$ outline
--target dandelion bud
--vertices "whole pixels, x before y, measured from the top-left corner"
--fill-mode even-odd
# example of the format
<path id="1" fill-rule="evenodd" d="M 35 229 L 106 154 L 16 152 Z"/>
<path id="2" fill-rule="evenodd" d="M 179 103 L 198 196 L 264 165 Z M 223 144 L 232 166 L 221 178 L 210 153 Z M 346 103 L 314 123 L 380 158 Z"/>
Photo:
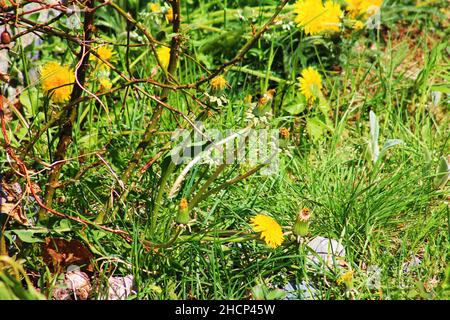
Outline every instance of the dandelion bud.
<path id="1" fill-rule="evenodd" d="M 303 237 L 307 235 L 309 230 L 310 210 L 307 208 L 303 208 L 298 214 L 294 225 L 293 230 L 294 235 L 301 237 Z"/>
<path id="2" fill-rule="evenodd" d="M 186 225 L 189 221 L 189 214 L 188 203 L 186 198 L 182 198 L 180 201 L 179 208 L 177 215 L 176 220 L 177 223 Z"/>
<path id="3" fill-rule="evenodd" d="M 7 45 L 8 43 L 9 45 L 11 41 L 11 37 L 8 31 L 7 32 L 6 30 L 1 33 L 1 43 Z"/>

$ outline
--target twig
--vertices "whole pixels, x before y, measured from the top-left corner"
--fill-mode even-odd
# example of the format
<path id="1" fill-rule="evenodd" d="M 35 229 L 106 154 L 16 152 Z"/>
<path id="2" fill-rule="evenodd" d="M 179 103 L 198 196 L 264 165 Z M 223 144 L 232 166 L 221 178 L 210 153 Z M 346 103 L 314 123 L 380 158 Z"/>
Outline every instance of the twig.
<path id="1" fill-rule="evenodd" d="M 67 219 L 87 226 L 91 226 L 119 236 L 127 242 L 132 243 L 134 238 L 127 232 L 120 229 L 114 229 L 101 225 L 92 222 L 81 218 L 67 215 L 52 208 L 43 203 L 41 199 L 37 194 L 31 180 L 29 172 L 27 168 L 23 162 L 14 152 L 9 139 L 6 128 L 6 121 L 3 109 L 3 101 L 0 99 L 0 115 L 1 129 L 5 144 L 5 148 L 8 154 L 15 162 L 21 173 L 26 179 L 27 187 L 28 187 L 39 206 L 47 212 L 49 212 L 59 217 Z M 147 251 L 157 248 L 165 248 L 174 243 L 173 238 L 167 243 L 156 244 L 146 240 L 141 240 L 141 243 Z M 177 232 L 176 238 L 179 234 Z"/>
<path id="2" fill-rule="evenodd" d="M 72 102 L 80 98 L 84 90 L 83 86 L 84 86 L 86 76 L 86 72 L 89 65 L 90 43 L 94 26 L 94 12 L 86 12 L 84 20 L 84 35 L 83 44 L 78 55 L 78 64 L 75 73 L 76 82 L 71 93 L 70 102 Z M 77 107 L 74 107 L 66 111 L 65 117 L 68 121 L 63 124 L 59 132 L 59 139 L 55 155 L 55 161 L 63 160 L 66 155 L 67 150 L 72 140 L 72 133 L 73 125 L 76 119 L 78 111 Z M 45 194 L 45 203 L 47 207 L 51 207 L 55 191 L 55 186 L 59 185 L 59 177 L 62 169 L 62 165 L 53 168 L 48 179 Z M 39 212 L 39 220 L 48 220 L 48 215 L 44 207 Z M 86 6 L 92 8 L 94 5 L 95 0 L 88 0 Z"/>
<path id="3" fill-rule="evenodd" d="M 125 171 L 123 172 L 121 180 L 126 184 L 128 183 L 131 177 L 140 161 L 145 150 L 149 144 L 151 139 L 156 131 L 156 127 L 164 109 L 162 105 L 158 103 L 147 128 Z M 178 36 L 181 18 L 180 9 L 180 4 L 179 0 L 170 1 L 172 7 L 174 16 L 173 23 L 173 33 L 177 35 L 172 37 L 169 63 L 167 71 L 167 74 L 172 75 L 175 73 L 178 61 L 179 55 L 178 51 L 180 46 L 179 35 Z M 156 52 L 154 49 L 154 39 L 148 35 L 146 29 L 141 26 L 128 15 L 124 15 L 127 19 L 138 27 L 140 31 L 144 33 L 149 41 L 156 58 L 157 56 Z M 169 88 L 165 86 L 162 90 L 159 101 L 165 102 L 169 94 Z M 120 201 L 125 201 L 128 195 L 128 189 L 125 192 L 121 194 Z M 170 84 L 170 80 L 168 76 L 165 79 L 165 84 Z M 96 221 L 100 223 L 103 222 L 103 215 Z M 161 65 L 158 60 L 158 64 Z M 120 9 L 119 11 L 124 11 Z"/>
<path id="4" fill-rule="evenodd" d="M 241 48 L 235 57 L 231 60 L 224 63 L 217 69 L 211 72 L 211 74 L 205 77 L 194 83 L 183 85 L 177 86 L 177 89 L 184 88 L 182 89 L 198 88 L 202 84 L 209 81 L 220 74 L 228 67 L 234 65 L 243 59 L 245 55 L 261 37 L 270 27 L 274 22 L 277 17 L 289 1 L 290 0 L 283 0 L 277 7 L 274 13 L 267 23 Z"/>

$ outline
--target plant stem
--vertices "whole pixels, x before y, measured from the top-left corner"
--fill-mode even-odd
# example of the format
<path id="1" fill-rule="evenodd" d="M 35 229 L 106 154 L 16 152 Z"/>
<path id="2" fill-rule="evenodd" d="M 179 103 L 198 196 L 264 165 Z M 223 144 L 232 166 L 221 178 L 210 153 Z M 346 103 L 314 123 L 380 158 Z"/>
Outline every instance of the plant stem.
<path id="1" fill-rule="evenodd" d="M 84 17 L 84 39 L 82 47 L 78 54 L 77 60 L 79 61 L 75 73 L 75 77 L 77 80 L 74 85 L 71 95 L 69 104 L 75 101 L 81 97 L 86 77 L 86 72 L 89 65 L 89 60 L 90 42 L 94 25 L 94 11 L 87 10 Z M 72 131 L 78 112 L 78 103 L 70 109 L 66 110 L 66 113 L 64 117 L 65 121 L 59 132 L 59 140 L 54 157 L 54 161 L 60 161 L 64 159 L 66 155 L 68 147 L 72 141 Z M 46 187 L 44 202 L 47 206 L 51 208 L 56 188 L 59 184 L 59 179 L 61 172 L 63 163 L 53 166 Z M 41 207 L 39 214 L 39 221 L 43 222 L 48 220 L 48 213 L 46 209 Z M 95 0 L 89 0 L 86 4 L 88 8 L 93 8 Z"/>
<path id="2" fill-rule="evenodd" d="M 121 179 L 126 186 L 131 179 L 137 166 L 142 158 L 143 154 L 155 133 L 164 108 L 162 104 L 157 104 L 156 109 L 152 116 L 150 122 L 145 130 L 144 134 L 127 167 L 123 173 Z M 178 35 L 172 37 L 171 43 L 170 59 L 167 71 L 163 68 L 164 72 L 170 75 L 165 78 L 165 84 L 170 84 L 170 79 L 175 73 L 177 67 L 179 55 L 180 41 L 178 34 L 180 30 L 180 23 L 181 19 L 180 12 L 180 0 L 173 0 L 171 3 L 174 15 L 173 24 L 173 33 Z M 159 60 L 155 51 L 153 38 L 148 33 L 144 27 L 140 28 L 138 23 L 127 14 L 124 15 L 121 8 L 116 6 L 118 11 L 122 13 L 127 19 L 135 24 L 145 34 L 156 57 L 161 68 Z M 163 87 L 161 92 L 160 99 L 163 102 L 167 101 L 169 93 L 169 87 Z M 96 220 L 97 223 L 103 223 L 105 214 L 110 210 L 110 205 L 108 204 L 105 210 L 100 213 Z M 130 190 L 128 189 L 134 186 L 132 184 L 123 192 L 120 197 L 121 202 L 125 202 Z M 157 217 L 152 217 L 152 221 Z"/>

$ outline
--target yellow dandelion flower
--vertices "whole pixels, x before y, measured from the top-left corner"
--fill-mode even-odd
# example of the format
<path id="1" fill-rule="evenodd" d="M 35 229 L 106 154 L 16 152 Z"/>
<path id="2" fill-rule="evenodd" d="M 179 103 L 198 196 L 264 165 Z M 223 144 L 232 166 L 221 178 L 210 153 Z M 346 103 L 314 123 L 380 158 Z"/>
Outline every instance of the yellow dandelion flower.
<path id="1" fill-rule="evenodd" d="M 364 23 L 362 21 L 358 20 L 356 20 L 353 25 L 353 29 L 358 30 L 360 30 L 364 28 Z"/>
<path id="2" fill-rule="evenodd" d="M 324 30 L 332 32 L 338 32 L 340 28 L 340 22 L 342 14 L 343 14 L 339 4 L 335 2 L 331 1 L 326 1 L 324 6 L 323 23 L 325 29 Z"/>
<path id="3" fill-rule="evenodd" d="M 165 69 L 167 69 L 170 61 L 170 48 L 166 47 L 161 47 L 157 49 L 157 54 L 158 58 L 161 63 L 162 67 Z"/>
<path id="4" fill-rule="evenodd" d="M 318 34 L 321 30 L 321 21 L 320 17 L 323 12 L 323 8 L 321 0 L 299 0 L 294 5 L 294 11 L 296 14 L 295 21 L 299 27 L 303 27 L 306 34 Z"/>
<path id="5" fill-rule="evenodd" d="M 62 66 L 56 62 L 48 62 L 42 66 L 41 71 L 41 84 L 44 91 L 50 96 L 52 101 L 56 103 L 60 103 L 68 101 L 72 92 L 73 84 L 75 80 L 74 71 L 67 66 L 66 65 Z"/>
<path id="6" fill-rule="evenodd" d="M 332 32 L 339 31 L 340 22 L 342 14 L 339 4 L 332 1 L 327 1 L 324 6 L 321 0 L 298 0 L 294 5 L 294 11 L 296 14 L 295 21 L 299 27 L 303 28 L 306 34 L 313 35 L 323 32 Z"/>
<path id="7" fill-rule="evenodd" d="M 107 91 L 111 89 L 112 87 L 112 82 L 107 78 L 100 78 L 99 83 L 100 81 L 100 91 Z"/>
<path id="8" fill-rule="evenodd" d="M 348 12 L 350 17 L 355 18 L 359 15 L 359 11 L 360 5 L 362 0 L 345 0 L 346 2 L 346 9 Z"/>
<path id="9" fill-rule="evenodd" d="M 159 4 L 157 3 L 150 3 L 149 5 L 151 12 L 156 13 L 156 12 L 160 12 L 161 10 L 161 8 Z"/>
<path id="10" fill-rule="evenodd" d="M 219 75 L 212 79 L 210 82 L 211 87 L 215 90 L 222 90 L 226 87 L 227 83 L 226 79 L 221 75 Z"/>
<path id="11" fill-rule="evenodd" d="M 346 0 L 346 4 L 347 6 L 346 10 L 349 12 L 349 16 L 353 18 L 355 18 L 359 16 L 364 16 L 362 17 L 367 18 L 378 12 L 382 4 L 383 0 Z"/>
<path id="12" fill-rule="evenodd" d="M 337 281 L 337 282 L 339 285 L 343 283 L 350 285 L 352 283 L 354 271 L 352 270 L 350 270 L 343 274 Z"/>
<path id="13" fill-rule="evenodd" d="M 116 54 L 110 47 L 106 46 L 102 46 L 95 50 L 95 51 L 101 59 L 97 58 L 97 56 L 93 55 L 90 56 L 90 60 L 94 61 L 99 68 L 102 69 L 107 69 L 110 67 L 105 63 L 102 61 L 113 62 L 115 59 L 115 54 Z"/>
<path id="14" fill-rule="evenodd" d="M 382 0 L 362 0 L 361 2 L 360 9 L 360 13 L 364 15 L 366 18 L 371 16 L 379 12 L 380 8 L 382 4 Z"/>
<path id="15" fill-rule="evenodd" d="M 312 67 L 308 67 L 301 72 L 301 77 L 298 78 L 300 86 L 300 90 L 303 95 L 309 100 L 318 96 L 322 88 L 322 82 L 320 74 Z"/>
<path id="16" fill-rule="evenodd" d="M 283 241 L 283 233 L 280 225 L 272 218 L 268 216 L 264 215 L 257 215 L 251 219 L 251 224 L 255 232 L 261 232 L 261 237 L 270 247 L 275 248 L 281 245 Z"/>
<path id="17" fill-rule="evenodd" d="M 167 20 L 169 23 L 173 21 L 173 9 L 171 8 L 169 8 L 166 13 L 165 15 Z"/>

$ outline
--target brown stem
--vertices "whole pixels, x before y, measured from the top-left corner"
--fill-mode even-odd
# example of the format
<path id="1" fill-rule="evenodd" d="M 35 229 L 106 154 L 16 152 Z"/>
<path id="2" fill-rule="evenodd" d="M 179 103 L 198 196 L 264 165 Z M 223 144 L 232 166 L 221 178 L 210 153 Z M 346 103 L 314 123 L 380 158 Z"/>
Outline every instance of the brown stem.
<path id="1" fill-rule="evenodd" d="M 226 62 L 221 66 L 206 77 L 194 83 L 183 85 L 172 85 L 172 89 L 188 89 L 197 88 L 202 84 L 210 80 L 222 72 L 228 67 L 237 63 L 243 59 L 245 55 L 270 27 L 285 6 L 290 0 L 283 0 L 279 4 L 274 13 L 267 23 L 243 46 L 232 60 Z M 122 180 L 126 186 L 133 174 L 153 136 L 156 131 L 156 127 L 164 109 L 162 104 L 159 103 L 156 107 L 151 119 L 140 142 L 127 167 L 122 176 Z M 170 0 L 174 16 L 173 23 L 173 33 L 177 35 L 172 38 L 170 56 L 170 60 L 167 73 L 170 76 L 165 78 L 165 84 L 170 84 L 170 78 L 172 78 L 175 71 L 178 60 L 180 43 L 179 33 L 181 21 L 180 8 L 180 0 Z M 168 95 L 170 89 L 167 87 L 163 87 L 161 95 L 161 101 L 166 102 Z M 128 196 L 129 190 L 125 190 L 120 197 L 120 202 L 124 202 Z M 154 204 L 153 216 L 157 215 L 159 206 L 159 202 Z M 156 199 L 160 199 L 161 194 L 164 186 L 160 185 Z M 99 223 L 103 222 L 103 213 L 96 221 Z M 152 45 L 152 39 L 148 39 Z M 108 206 L 104 213 L 109 210 Z M 156 218 L 152 216 L 152 221 Z"/>
<path id="2" fill-rule="evenodd" d="M 85 82 L 87 69 L 89 65 L 90 42 L 94 25 L 94 11 L 87 10 L 85 14 L 84 21 L 84 41 L 77 58 L 79 62 L 75 72 L 75 77 L 77 80 L 72 91 L 69 104 L 74 101 L 80 98 L 83 92 L 83 87 Z M 68 147 L 72 141 L 72 131 L 78 112 L 77 104 L 70 109 L 66 111 L 65 119 L 66 119 L 59 132 L 59 140 L 55 154 L 55 161 L 59 161 L 64 159 L 66 155 Z M 51 207 L 55 191 L 59 183 L 59 179 L 62 168 L 62 165 L 57 165 L 51 170 L 46 187 L 45 198 L 44 202 L 47 207 Z M 41 208 L 39 212 L 39 220 L 44 221 L 48 219 L 48 214 L 46 208 Z M 86 4 L 88 8 L 93 8 L 95 0 L 88 0 Z"/>
<path id="3" fill-rule="evenodd" d="M 122 180 L 126 185 L 139 162 L 154 133 L 157 125 L 164 109 L 162 105 L 158 103 L 156 110 L 153 114 L 149 124 L 146 129 L 144 135 L 123 175 Z M 172 37 L 170 55 L 170 59 L 167 71 L 169 75 L 173 75 L 175 73 L 178 61 L 179 53 L 179 36 L 177 35 Z M 179 0 L 173 0 L 171 3 L 174 15 L 173 24 L 173 33 L 178 34 L 180 26 L 180 9 Z M 166 102 L 169 92 L 169 88 L 165 87 L 161 91 L 160 99 L 162 102 Z M 165 83 L 169 84 L 167 77 Z"/>
<path id="4" fill-rule="evenodd" d="M 220 67 L 213 71 L 207 76 L 194 83 L 176 86 L 177 89 L 186 89 L 197 88 L 202 84 L 209 81 L 215 77 L 223 72 L 226 68 L 235 64 L 242 60 L 247 52 L 248 52 L 261 37 L 270 27 L 275 21 L 277 17 L 289 1 L 290 0 L 283 0 L 277 7 L 274 13 L 267 23 L 240 49 L 235 57 L 231 60 L 223 63 Z"/>
<path id="5" fill-rule="evenodd" d="M 168 87 L 163 87 L 161 92 L 160 99 L 161 103 L 158 103 L 142 138 L 121 178 L 122 182 L 127 185 L 140 161 L 155 132 L 164 108 L 163 103 L 167 100 L 170 90 Z M 180 45 L 180 38 L 179 34 L 181 22 L 180 0 L 171 0 L 170 3 L 172 7 L 174 17 L 173 22 L 173 33 L 177 35 L 172 37 L 169 64 L 167 70 L 167 76 L 164 82 L 166 84 L 170 84 L 170 79 L 174 79 L 174 74 L 176 70 L 178 62 Z M 110 203 L 108 204 L 105 211 L 97 217 L 96 222 L 99 223 L 103 223 L 105 213 L 110 209 Z M 154 49 L 154 41 L 144 31 L 146 30 L 139 28 L 146 36 L 153 51 Z M 124 202 L 129 194 L 129 190 L 125 190 L 120 197 L 120 202 Z M 130 17 L 126 18 L 138 27 L 140 26 Z M 161 64 L 156 54 L 155 55 L 161 68 Z M 113 214 L 114 215 L 117 210 L 116 209 Z"/>
<path id="6" fill-rule="evenodd" d="M 11 42 L 12 42 L 21 37 L 29 33 L 33 32 L 38 29 L 46 27 L 61 19 L 66 14 L 62 13 L 61 14 L 46 22 L 45 23 L 37 24 L 23 31 L 18 33 L 11 37 Z"/>
<path id="7" fill-rule="evenodd" d="M 27 186 L 39 206 L 49 212 L 59 217 L 67 219 L 87 226 L 91 226 L 119 236 L 130 244 L 133 240 L 132 236 L 127 232 L 120 229 L 114 229 L 93 223 L 94 222 L 65 214 L 45 205 L 37 194 L 35 188 L 32 183 L 30 178 L 29 171 L 23 162 L 14 152 L 9 140 L 6 127 L 6 121 L 3 109 L 3 99 L 0 99 L 0 114 L 1 130 L 4 140 L 4 146 L 8 154 L 14 161 L 19 171 L 26 179 Z M 147 250 L 151 250 L 153 248 L 166 247 L 166 244 L 156 244 L 146 240 L 142 240 L 141 243 Z"/>

